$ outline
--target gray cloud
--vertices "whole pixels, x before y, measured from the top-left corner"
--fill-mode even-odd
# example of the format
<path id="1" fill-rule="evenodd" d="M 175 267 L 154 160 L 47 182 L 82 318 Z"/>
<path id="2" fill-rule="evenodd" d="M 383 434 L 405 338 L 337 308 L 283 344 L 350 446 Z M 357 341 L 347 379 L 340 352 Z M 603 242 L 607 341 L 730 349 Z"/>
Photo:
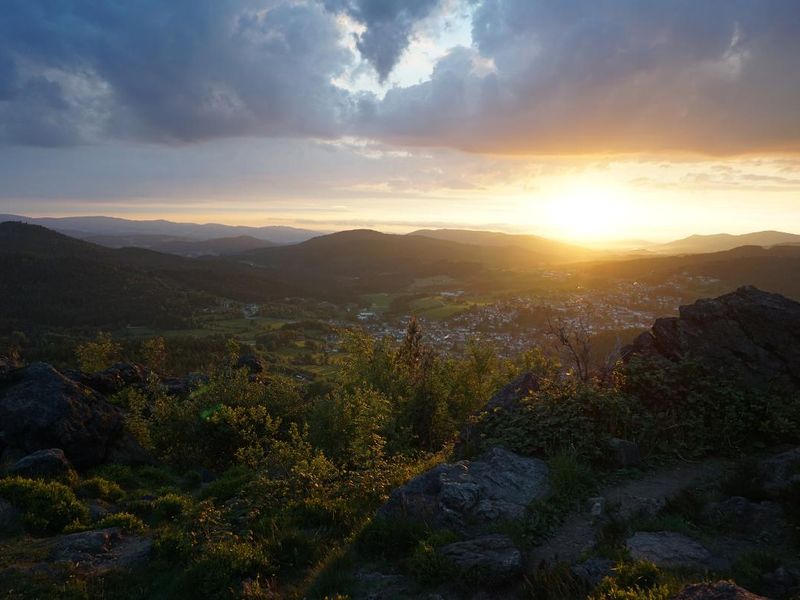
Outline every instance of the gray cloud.
<path id="1" fill-rule="evenodd" d="M 374 67 L 381 81 L 387 78 L 409 44 L 414 26 L 418 21 L 426 17 L 440 4 L 441 0 L 324 0 L 325 5 L 330 11 L 343 12 L 365 26 L 365 31 L 357 36 L 357 47 L 362 56 Z"/>
<path id="2" fill-rule="evenodd" d="M 472 21 L 474 48 L 456 48 L 438 64 L 431 81 L 389 92 L 383 100 L 362 100 L 360 126 L 365 133 L 409 144 L 446 145 L 474 151 L 510 153 L 693 152 L 716 154 L 800 150 L 800 69 L 796 68 L 800 50 L 800 4 L 794 0 L 674 0 L 667 2 L 642 2 L 638 0 L 572 0 L 554 3 L 541 0 L 482 0 Z"/>
<path id="3" fill-rule="evenodd" d="M 14 143 L 48 145 L 74 144 L 108 135 L 166 142 L 181 142 L 236 135 L 336 135 L 348 109 L 349 95 L 330 83 L 354 58 L 341 43 L 339 31 L 327 12 L 317 3 L 285 3 L 245 0 L 136 0 L 128 2 L 36 0 L 6 0 L 0 26 L 0 139 Z"/>
<path id="4" fill-rule="evenodd" d="M 442 146 L 480 152 L 550 154 L 653 152 L 719 154 L 800 151 L 800 4 L 795 0 L 673 0 L 658 2 L 635 0 L 474 0 L 473 46 L 455 48 L 439 61 L 429 82 L 392 89 L 382 99 L 370 93 L 350 93 L 332 83 L 359 60 L 345 45 L 335 17 L 343 13 L 365 26 L 356 43 L 360 53 L 384 80 L 406 50 L 418 24 L 447 3 L 442 0 L 132 0 L 127 2 L 40 0 L 6 0 L 0 19 L 0 143 L 54 146 L 123 139 L 171 144 L 234 136 L 329 137 L 356 135 L 399 144 Z"/>

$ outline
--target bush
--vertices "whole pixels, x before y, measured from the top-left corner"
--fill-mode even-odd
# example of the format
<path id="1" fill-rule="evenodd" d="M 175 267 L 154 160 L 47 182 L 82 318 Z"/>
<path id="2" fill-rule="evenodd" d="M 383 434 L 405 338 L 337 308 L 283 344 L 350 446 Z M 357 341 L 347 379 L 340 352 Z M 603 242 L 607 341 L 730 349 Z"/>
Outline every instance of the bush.
<path id="1" fill-rule="evenodd" d="M 200 494 L 200 500 L 212 499 L 217 502 L 222 503 L 233 497 L 240 492 L 253 480 L 254 476 L 253 470 L 245 466 L 241 465 L 230 468 L 226 471 L 217 479 L 211 482 L 204 488 Z"/>
<path id="2" fill-rule="evenodd" d="M 52 534 L 61 532 L 68 524 L 88 519 L 88 510 L 82 503 L 78 501 L 73 491 L 65 485 L 55 482 L 47 482 L 17 477 L 10 477 L 0 481 L 0 497 L 8 501 L 23 512 L 23 523 L 30 532 L 36 534 Z"/>
<path id="3" fill-rule="evenodd" d="M 183 516 L 192 508 L 192 500 L 188 497 L 173 493 L 169 493 L 156 499 L 153 503 L 154 513 L 159 520 L 173 520 Z"/>
<path id="4" fill-rule="evenodd" d="M 145 524 L 141 519 L 131 513 L 125 512 L 118 513 L 114 513 L 106 516 L 97 523 L 97 528 L 120 527 L 126 531 L 133 532 L 140 532 L 145 530 Z"/>
<path id="5" fill-rule="evenodd" d="M 79 496 L 86 498 L 96 498 L 112 502 L 119 501 L 124 495 L 124 490 L 115 482 L 96 476 L 85 480 L 79 483 L 76 489 Z"/>

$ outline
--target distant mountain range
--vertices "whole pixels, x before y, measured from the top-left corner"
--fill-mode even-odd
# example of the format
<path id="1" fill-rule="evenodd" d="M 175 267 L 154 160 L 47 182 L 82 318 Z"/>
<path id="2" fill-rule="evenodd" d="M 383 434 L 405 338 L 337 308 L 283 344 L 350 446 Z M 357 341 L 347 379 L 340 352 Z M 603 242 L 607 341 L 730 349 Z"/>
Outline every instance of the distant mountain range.
<path id="1" fill-rule="evenodd" d="M 117 236 L 127 237 L 145 242 L 149 236 L 165 236 L 174 240 L 192 241 L 248 236 L 278 244 L 287 244 L 298 243 L 322 234 L 322 232 L 283 226 L 264 226 L 260 227 L 238 226 L 210 223 L 203 224 L 174 222 L 165 220 L 134 220 L 103 216 L 59 217 L 30 217 L 4 214 L 0 214 L 0 221 L 18 221 L 42 226 L 81 239 L 104 237 L 111 246 L 119 247 L 121 244 L 113 239 Z M 130 245 L 142 245 L 138 243 Z"/>
<path id="2" fill-rule="evenodd" d="M 800 244 L 800 235 L 776 231 L 763 231 L 737 235 L 728 234 L 702 235 L 694 235 L 668 243 L 652 246 L 647 249 L 663 254 L 694 254 L 725 251 L 744 246 L 752 246 L 771 247 L 779 245 Z"/>
<path id="3" fill-rule="evenodd" d="M 409 236 L 418 236 L 471 245 L 495 247 L 517 247 L 533 253 L 543 260 L 551 262 L 571 262 L 598 257 L 597 251 L 533 235 L 519 235 L 488 231 L 476 230 L 448 229 L 422 229 L 410 233 Z"/>
<path id="4" fill-rule="evenodd" d="M 188 240 L 171 236 L 155 235 L 141 235 L 139 236 L 96 236 L 84 238 L 86 241 L 112 248 L 137 247 L 149 249 L 154 251 L 188 257 L 217 256 L 230 256 L 239 254 L 255 249 L 276 245 L 272 242 L 246 235 L 231 237 L 215 238 L 204 240 Z"/>
<path id="5" fill-rule="evenodd" d="M 295 244 L 263 247 L 264 241 L 246 236 L 189 243 L 154 234 L 146 243 L 179 253 L 221 254 L 193 259 L 136 247 L 110 248 L 70 237 L 37 225 L 14 222 L 0 223 L 0 332 L 31 327 L 117 327 L 131 324 L 175 328 L 189 326 L 198 309 L 213 303 L 215 298 L 228 298 L 244 302 L 261 302 L 289 297 L 306 297 L 335 301 L 357 301 L 361 293 L 402 291 L 421 278 L 444 275 L 454 278 L 466 289 L 476 285 L 490 290 L 498 280 L 514 281 L 537 268 L 557 268 L 569 257 L 588 256 L 586 250 L 531 236 L 507 236 L 482 232 L 435 232 L 431 235 L 392 235 L 369 230 L 355 230 L 320 236 Z M 746 283 L 800 298 L 800 245 L 781 245 L 766 249 L 759 246 L 746 246 L 722 252 L 680 256 L 607 260 L 602 253 L 581 263 L 570 262 L 569 270 L 582 276 L 588 288 L 621 279 L 637 279 L 659 283 L 680 272 L 718 278 L 721 286 L 732 289 Z M 482 243 L 468 243 L 437 238 L 446 237 Z"/>

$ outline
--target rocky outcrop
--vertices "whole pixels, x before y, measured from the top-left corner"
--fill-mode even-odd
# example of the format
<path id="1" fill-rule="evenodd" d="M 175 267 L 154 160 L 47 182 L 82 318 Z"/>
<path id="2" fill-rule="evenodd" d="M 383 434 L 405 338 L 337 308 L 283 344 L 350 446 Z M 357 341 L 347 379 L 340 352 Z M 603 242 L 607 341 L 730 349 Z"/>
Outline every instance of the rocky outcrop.
<path id="1" fill-rule="evenodd" d="M 72 466 L 67 459 L 63 451 L 58 448 L 52 448 L 37 451 L 24 457 L 15 463 L 9 470 L 10 474 L 29 478 L 58 479 L 68 477 L 72 471 Z"/>
<path id="2" fill-rule="evenodd" d="M 759 470 L 763 480 L 765 491 L 775 496 L 779 495 L 784 491 L 795 485 L 800 485 L 800 447 L 795 449 L 785 452 L 762 461 L 759 466 Z"/>
<path id="3" fill-rule="evenodd" d="M 673 360 L 689 357 L 699 360 L 715 373 L 725 374 L 750 386 L 764 388 L 777 384 L 794 389 L 800 389 L 800 304 L 777 294 L 768 293 L 749 286 L 718 298 L 700 300 L 692 305 L 680 307 L 679 317 L 657 319 L 651 330 L 638 337 L 632 346 L 623 349 L 623 358 L 628 361 L 635 356 L 655 356 Z"/>
<path id="4" fill-rule="evenodd" d="M 447 528 L 463 533 L 479 531 L 482 526 L 488 523 L 516 519 L 522 516 L 530 503 L 547 495 L 550 491 L 548 466 L 542 460 L 520 456 L 500 448 L 494 448 L 474 461 L 464 460 L 455 463 L 439 465 L 393 491 L 388 501 L 378 512 L 378 518 L 396 518 L 409 519 Z"/>
<path id="5" fill-rule="evenodd" d="M 121 528 L 110 528 L 60 536 L 53 540 L 51 548 L 51 559 L 56 562 L 66 562 L 77 566 L 82 569 L 98 573 L 113 569 L 132 567 L 146 560 L 152 548 L 152 542 L 149 538 L 123 534 Z"/>
<path id="6" fill-rule="evenodd" d="M 752 593 L 730 582 L 719 582 L 715 583 L 704 583 L 689 585 L 682 590 L 675 596 L 673 600 L 767 600 L 766 598 Z"/>
<path id="7" fill-rule="evenodd" d="M 473 578 L 485 584 L 503 584 L 513 579 L 521 574 L 523 565 L 521 553 L 508 536 L 495 534 L 477 537 L 473 539 L 449 544 L 440 548 L 438 552 L 461 571 L 467 573 Z"/>
<path id="8" fill-rule="evenodd" d="M 78 382 L 104 395 L 112 395 L 127 387 L 134 385 L 142 385 L 146 383 L 149 372 L 144 366 L 135 363 L 121 362 L 114 364 L 105 370 L 94 373 L 85 373 L 73 370 L 65 371 L 65 375 Z"/>
<path id="9" fill-rule="evenodd" d="M 109 403 L 97 392 L 68 378 L 47 363 L 36 363 L 17 371 L 5 381 L 0 391 L 0 450 L 4 451 L 5 458 L 27 454 L 43 449 L 60 448 L 72 464 L 79 468 L 86 468 L 100 464 L 112 456 L 119 460 L 136 462 L 145 458 L 144 451 L 124 429 L 124 412 Z"/>
<path id="10" fill-rule="evenodd" d="M 724 560 L 714 557 L 704 546 L 684 535 L 673 532 L 665 531 L 661 532 L 637 532 L 625 542 L 631 557 L 636 560 L 646 560 L 652 562 L 660 567 L 669 568 L 718 569 L 725 568 Z"/>

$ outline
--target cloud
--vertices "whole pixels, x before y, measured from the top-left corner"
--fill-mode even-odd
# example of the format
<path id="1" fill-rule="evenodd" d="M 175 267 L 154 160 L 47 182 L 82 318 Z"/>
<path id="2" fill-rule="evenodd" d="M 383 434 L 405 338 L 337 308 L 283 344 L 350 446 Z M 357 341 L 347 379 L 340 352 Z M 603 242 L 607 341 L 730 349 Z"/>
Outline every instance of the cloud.
<path id="1" fill-rule="evenodd" d="M 561 2 L 538 0 L 483 0 L 476 8 L 473 21 L 473 48 L 455 48 L 437 66 L 431 80 L 411 87 L 393 89 L 381 101 L 374 97 L 360 101 L 360 127 L 364 133 L 407 144 L 444 145 L 479 152 L 534 154 L 677 152 L 716 154 L 800 151 L 800 69 L 796 68 L 800 50 L 800 4 L 793 0 L 674 0 L 667 2 L 641 2 L 637 0 L 572 0 Z"/>
<path id="2" fill-rule="evenodd" d="M 286 2 L 239 0 L 138 0 L 127 2 L 36 0 L 7 0 L 0 25 L 0 139 L 14 144 L 65 145 L 91 141 L 104 136 L 129 137 L 161 142 L 187 142 L 216 137 L 251 135 L 335 136 L 349 109 L 350 96 L 331 83 L 355 58 L 341 42 L 339 29 L 329 15 L 317 2 Z"/>
<path id="3" fill-rule="evenodd" d="M 356 35 L 356 44 L 360 53 L 375 69 L 381 82 L 385 81 L 409 45 L 414 27 L 419 21 L 430 15 L 437 6 L 441 4 L 441 0 L 324 0 L 325 5 L 329 10 L 346 14 L 364 26 L 364 31 Z"/>
<path id="4" fill-rule="evenodd" d="M 419 30 L 455 4 L 449 0 L 131 0 L 127 2 L 39 0 L 6 0 L 0 20 L 0 144 L 62 146 L 130 139 L 169 144 L 233 137 L 367 138 L 407 146 L 441 146 L 482 153 L 544 155 L 553 154 L 695 153 L 699 154 L 800 153 L 800 4 L 795 0 L 669 0 L 658 3 L 635 0 L 462 0 L 472 6 L 472 44 L 450 48 L 424 83 L 389 89 L 385 96 L 343 89 L 335 84 L 366 60 L 385 81 Z M 355 50 L 342 23 L 342 16 L 357 24 Z"/>

